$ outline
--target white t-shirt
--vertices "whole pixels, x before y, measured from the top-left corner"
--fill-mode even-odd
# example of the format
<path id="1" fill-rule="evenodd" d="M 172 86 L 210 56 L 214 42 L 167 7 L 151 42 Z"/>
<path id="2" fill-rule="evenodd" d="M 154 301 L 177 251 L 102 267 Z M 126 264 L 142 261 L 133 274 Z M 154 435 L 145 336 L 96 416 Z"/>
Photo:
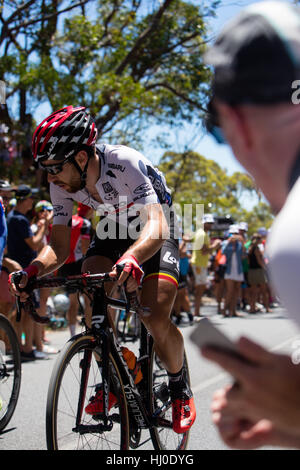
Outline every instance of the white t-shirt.
<path id="1" fill-rule="evenodd" d="M 118 217 L 118 223 L 125 225 L 131 217 L 135 217 L 138 210 L 138 205 L 144 205 L 156 203 L 165 204 L 171 208 L 172 202 L 171 195 L 164 177 L 159 170 L 155 168 L 150 161 L 137 151 L 128 147 L 120 145 L 103 145 L 98 147 L 98 151 L 102 150 L 99 155 L 101 166 L 100 176 L 96 184 L 99 195 L 104 203 L 100 204 L 84 189 L 71 194 L 65 191 L 52 183 L 50 185 L 50 191 L 51 199 L 54 209 L 53 225 L 60 224 L 70 226 L 72 215 L 73 205 L 73 201 L 81 202 L 97 211 L 98 215 L 114 218 Z"/>
<path id="2" fill-rule="evenodd" d="M 266 250 L 267 258 L 269 259 L 268 270 L 270 277 L 271 283 L 287 310 L 290 316 L 300 325 L 300 231 L 299 214 L 300 192 L 300 179 L 299 177 L 291 190 L 284 206 L 277 216 L 267 240 Z"/>

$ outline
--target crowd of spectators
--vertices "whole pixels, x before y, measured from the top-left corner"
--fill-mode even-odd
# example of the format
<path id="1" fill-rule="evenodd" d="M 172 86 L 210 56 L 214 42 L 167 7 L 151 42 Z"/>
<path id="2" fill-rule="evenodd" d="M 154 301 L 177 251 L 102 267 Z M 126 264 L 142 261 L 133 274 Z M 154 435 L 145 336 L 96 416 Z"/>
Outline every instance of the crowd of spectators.
<path id="1" fill-rule="evenodd" d="M 270 313 L 272 306 L 277 306 L 277 300 L 274 296 L 267 275 L 267 260 L 265 250 L 265 243 L 268 232 L 264 227 L 259 228 L 257 232 L 248 234 L 248 224 L 244 222 L 232 224 L 223 232 L 215 236 L 213 215 L 205 214 L 203 218 L 203 227 L 196 232 L 193 237 L 184 234 L 180 243 L 180 281 L 177 298 L 174 308 L 174 321 L 179 326 L 199 320 L 202 316 L 201 309 L 203 302 L 203 295 L 215 300 L 217 313 L 226 317 L 235 317 L 241 315 L 245 312 L 255 314 L 264 311 Z"/>
<path id="2" fill-rule="evenodd" d="M 266 261 L 264 247 L 267 230 L 262 228 L 250 236 L 247 224 L 243 222 L 229 226 L 227 231 L 219 233 L 214 230 L 214 217 L 210 214 L 204 214 L 202 227 L 192 236 L 184 235 L 179 243 L 180 257 L 180 276 L 178 292 L 173 311 L 173 319 L 177 326 L 192 324 L 202 317 L 201 309 L 204 295 L 216 300 L 216 313 L 228 317 L 238 316 L 243 311 L 255 314 L 264 308 L 268 313 L 273 300 L 266 272 Z M 50 202 L 39 197 L 39 191 L 26 185 L 15 186 L 4 180 L 0 180 L 0 193 L 5 211 L 8 232 L 7 243 L 2 265 L 0 281 L 0 311 L 14 319 L 14 299 L 9 292 L 7 285 L 8 276 L 10 272 L 26 267 L 48 241 L 50 237 L 53 208 Z M 61 273 L 74 274 L 80 271 L 82 260 L 91 236 L 92 227 L 89 221 L 92 211 L 86 206 L 78 207 L 78 213 L 74 214 L 70 256 Z M 19 338 L 23 360 L 30 360 L 47 358 L 49 353 L 53 352 L 47 343 L 44 327 L 33 322 L 30 317 L 24 316 L 21 325 L 15 325 Z M 71 336 L 76 333 L 77 298 L 73 292 L 66 292 L 70 304 L 66 314 Z M 41 289 L 36 295 L 36 306 L 40 315 L 47 314 L 47 303 L 50 293 L 49 289 Z"/>

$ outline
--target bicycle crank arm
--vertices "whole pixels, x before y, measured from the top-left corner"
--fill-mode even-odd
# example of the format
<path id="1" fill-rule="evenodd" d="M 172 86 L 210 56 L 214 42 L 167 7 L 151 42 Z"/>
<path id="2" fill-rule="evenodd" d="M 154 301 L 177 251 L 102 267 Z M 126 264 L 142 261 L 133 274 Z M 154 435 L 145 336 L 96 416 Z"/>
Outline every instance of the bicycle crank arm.
<path id="1" fill-rule="evenodd" d="M 94 433 L 102 434 L 102 433 L 107 431 L 107 432 L 111 431 L 113 427 L 113 423 L 111 422 L 106 425 L 105 425 L 101 423 L 93 425 L 85 425 L 81 424 L 78 426 L 72 429 L 72 431 L 80 434 L 81 435 L 85 434 Z"/>

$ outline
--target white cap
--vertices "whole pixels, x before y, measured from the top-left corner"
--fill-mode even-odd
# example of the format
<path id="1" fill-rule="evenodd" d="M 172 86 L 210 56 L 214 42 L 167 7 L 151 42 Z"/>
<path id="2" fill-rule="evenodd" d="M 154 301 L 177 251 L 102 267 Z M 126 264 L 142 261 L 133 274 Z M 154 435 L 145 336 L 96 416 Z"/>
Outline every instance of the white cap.
<path id="1" fill-rule="evenodd" d="M 207 223 L 214 223 L 214 217 L 210 214 L 204 214 L 202 220 L 202 221 L 204 224 Z"/>
<path id="2" fill-rule="evenodd" d="M 238 230 L 248 231 L 248 224 L 245 222 L 240 222 L 238 228 L 240 229 Z"/>
<path id="3" fill-rule="evenodd" d="M 239 226 L 237 225 L 230 225 L 229 228 L 229 234 L 238 234 L 239 232 Z"/>

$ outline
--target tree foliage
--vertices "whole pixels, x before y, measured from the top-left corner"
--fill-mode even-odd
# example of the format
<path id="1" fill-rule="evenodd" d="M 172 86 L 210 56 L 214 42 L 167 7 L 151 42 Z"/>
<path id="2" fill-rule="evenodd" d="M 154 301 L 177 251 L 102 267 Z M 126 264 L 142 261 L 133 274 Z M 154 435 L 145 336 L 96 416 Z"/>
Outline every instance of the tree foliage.
<path id="1" fill-rule="evenodd" d="M 182 153 L 170 152 L 165 152 L 160 162 L 159 167 L 166 177 L 167 184 L 172 191 L 174 202 L 182 206 L 182 213 L 184 204 L 192 204 L 194 209 L 193 217 L 196 217 L 196 204 L 204 204 L 204 212 L 209 212 L 221 216 L 229 215 L 237 222 L 244 221 L 249 224 L 249 229 L 251 233 L 259 228 L 263 226 L 269 228 L 272 222 L 273 218 L 269 205 L 263 202 L 260 202 L 256 187 L 251 177 L 245 173 L 237 172 L 230 175 L 214 161 L 206 158 L 199 154 L 193 151 L 187 151 Z M 257 195 L 258 204 L 250 210 L 245 209 L 241 201 L 246 199 L 247 195 L 252 197 Z"/>
<path id="2" fill-rule="evenodd" d="M 7 107 L 2 110 L 1 119 L 10 127 L 17 123 L 24 124 L 27 114 L 33 114 L 40 102 L 48 102 L 53 110 L 71 103 L 87 106 L 96 117 L 97 125 L 101 135 L 109 136 L 114 132 L 127 143 L 136 139 L 150 122 L 162 123 L 174 126 L 181 120 L 191 120 L 197 111 L 199 117 L 203 108 L 210 72 L 203 62 L 203 53 L 206 47 L 206 16 L 213 14 L 218 2 L 211 2 L 210 7 L 202 7 L 193 2 L 178 0 L 102 0 L 98 2 L 91 0 L 74 1 L 70 0 L 2 0 L 0 47 L 1 54 L 0 79 L 7 83 Z M 127 132 L 122 133 L 122 122 Z M 16 101 L 19 109 L 16 113 Z"/>

